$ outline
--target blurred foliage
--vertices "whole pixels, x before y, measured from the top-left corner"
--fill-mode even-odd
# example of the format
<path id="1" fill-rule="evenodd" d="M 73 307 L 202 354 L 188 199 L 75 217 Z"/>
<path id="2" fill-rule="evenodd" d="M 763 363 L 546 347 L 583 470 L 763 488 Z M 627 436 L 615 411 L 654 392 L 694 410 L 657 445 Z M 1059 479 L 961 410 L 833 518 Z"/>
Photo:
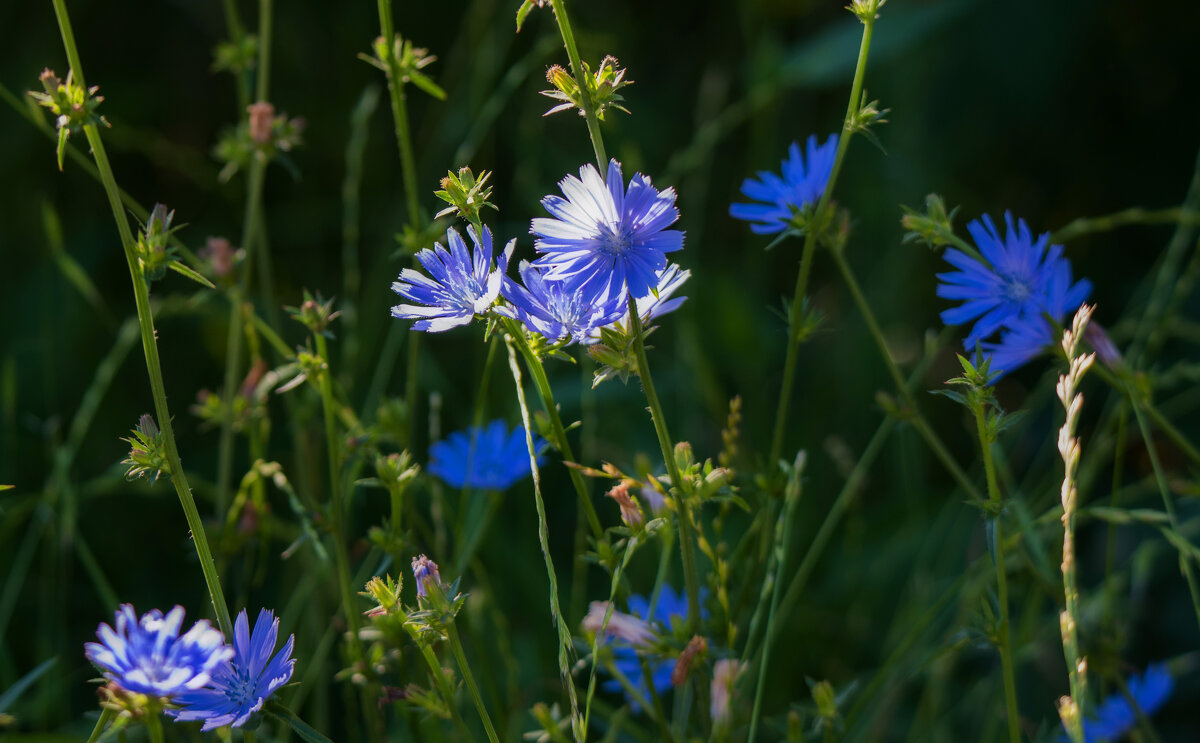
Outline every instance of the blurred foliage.
<path id="1" fill-rule="evenodd" d="M 153 408 L 136 334 L 120 321 L 134 313 L 128 272 L 102 191 L 76 162 L 55 165 L 55 142 L 22 117 L 43 68 L 67 69 L 50 3 L 0 3 L 0 83 L 19 99 L 1 108 L 0 292 L 10 317 L 0 334 L 0 482 L 17 486 L 0 498 L 0 690 L 52 656 L 59 659 L 18 705 L 19 727 L 86 735 L 95 704 L 81 647 L 118 598 L 144 609 L 181 603 L 199 617 L 207 601 L 178 505 L 168 487 L 123 477 L 130 422 Z M 876 31 L 866 90 L 891 112 L 875 132 L 887 154 L 861 140 L 851 148 L 836 199 L 854 215 L 847 249 L 900 362 L 915 362 L 943 304 L 934 297 L 937 255 L 902 239 L 901 210 L 936 190 L 967 219 L 1012 208 L 1038 232 L 1136 205 L 1177 206 L 1190 180 L 1197 147 L 1197 7 L 1122 2 L 990 3 L 968 0 L 892 1 Z M 731 396 L 740 395 L 740 455 L 746 463 L 766 455 L 784 349 L 785 325 L 771 310 L 792 289 L 798 241 L 771 250 L 726 214 L 744 176 L 777 166 L 789 142 L 841 125 L 860 26 L 836 1 L 572 3 L 583 58 L 593 64 L 612 53 L 636 82 L 620 92 L 631 114 L 606 117 L 608 152 L 678 192 L 691 299 L 653 339 L 652 361 L 672 429 L 702 452 L 719 452 Z M 780 710 L 808 696 L 802 677 L 865 684 L 923 618 L 929 620 L 898 674 L 864 713 L 851 706 L 847 729 L 861 740 L 975 740 L 1001 711 L 993 659 L 973 626 L 979 608 L 940 599 L 984 550 L 983 527 L 910 429 L 902 427 L 890 441 L 776 647 L 764 708 L 774 715 L 768 738 L 787 733 Z M 352 109 L 382 75 L 356 58 L 380 33 L 373 3 L 292 2 L 275 7 L 271 97 L 276 109 L 305 119 L 304 142 L 267 174 L 264 207 L 277 296 L 259 303 L 264 312 L 302 303 L 305 289 L 355 304 L 333 328 L 334 369 L 360 406 L 388 327 L 406 208 L 387 103 L 369 118 L 358 209 L 358 278 L 346 273 L 343 185 Z M 592 157 L 578 116 L 543 117 L 546 68 L 566 64 L 549 11 L 534 11 L 514 35 L 515 2 L 402 5 L 396 29 L 439 59 L 422 70 L 448 97 L 409 96 L 423 213 L 437 212 L 439 178 L 466 165 L 492 174 L 489 223 L 499 239 L 520 238 L 517 257 L 533 257 L 527 223 L 556 182 Z M 141 202 L 175 210 L 177 235 L 193 248 L 241 230 L 245 178 L 220 183 L 213 148 L 240 117 L 232 76 L 214 70 L 214 50 L 227 41 L 221 3 L 102 3 L 89 0 L 70 5 L 90 83 L 102 86 L 110 152 L 119 183 Z M 891 384 L 833 267 L 818 255 L 811 299 L 826 319 L 802 350 L 788 447 L 811 452 L 792 554 L 809 543 L 843 478 L 882 417 L 873 395 Z M 170 272 L 155 285 L 160 345 L 183 458 L 206 516 L 212 515 L 218 434 L 186 408 L 221 385 L 229 304 Z M 495 602 L 517 658 L 523 709 L 557 693 L 532 501 L 509 495 L 480 555 L 503 565 L 478 592 Z M 1122 532 L 1122 658 L 1138 666 L 1197 645 L 1198 633 L 1169 549 Z M 1098 321 L 1118 330 L 1172 231 L 1168 224 L 1086 235 L 1067 246 L 1077 272 L 1094 280 Z M 431 435 L 468 425 L 487 347 L 467 331 L 423 338 L 422 385 L 440 396 L 438 424 L 424 395 L 417 410 L 415 459 L 423 464 Z M 1024 482 L 1020 473 L 1053 470 L 1055 415 L 1050 388 L 1031 369 L 1006 379 L 997 391 L 1005 409 L 1035 409 L 1005 442 L 1005 466 L 1032 515 L 1041 514 L 1057 497 L 1053 481 Z M 592 464 L 658 452 L 639 389 L 610 382 L 597 389 L 583 453 Z M 1049 607 L 1015 603 L 1022 710 L 1035 721 L 1054 721 L 1053 702 L 1067 685 L 1056 628 L 1027 625 Z M 608 587 L 600 572 L 570 574 L 574 507 L 562 468 L 546 468 L 551 530 L 572 622 Z M 278 425 L 264 459 L 281 462 L 293 482 L 322 482 L 323 460 L 294 451 L 297 440 L 320 450 L 320 408 L 314 396 L 294 396 L 295 437 L 284 430 L 283 402 L 269 403 Z M 284 607 L 306 599 L 281 592 L 303 567 L 275 557 L 269 554 L 270 581 L 250 562 L 225 574 L 231 603 Z M 971 424 L 949 400 L 922 401 L 961 462 L 975 459 Z M 324 633 L 335 602 L 318 595 L 309 611 L 287 614 L 302 663 Z M 568 421 L 579 419 L 590 369 L 558 364 L 551 379 Z M 365 489 L 354 496 L 358 557 L 388 504 Z M 1013 595 L 1055 577 L 1055 556 L 1027 553 Z M 1163 740 L 1185 740 L 1188 705 L 1174 704 L 1159 718 Z M 502 368 L 491 383 L 489 409 L 516 419 Z M 935 360 L 922 388 L 936 388 L 958 368 L 950 348 Z M 335 731 L 341 695 L 316 703 L 314 726 Z M 1102 556 L 1105 524 L 1083 524 L 1080 547 Z M 1128 481 L 1142 483 L 1150 472 L 1144 449 L 1132 448 Z M 1100 584 L 1102 559 L 1081 565 L 1084 595 Z M 1193 412 L 1198 401 L 1177 385 L 1177 411 Z M 405 373 L 398 363 L 386 391 L 400 397 Z M 223 49 L 218 65 L 238 69 L 237 49 Z M 648 584 L 655 566 L 634 564 L 630 573 Z M 1167 344 L 1166 358 L 1194 355 L 1194 348 Z M 289 346 L 305 342 L 298 324 L 284 333 Z M 1194 296 L 1180 314 L 1198 316 Z M 253 464 L 239 451 L 237 472 Z M 256 9 L 241 1 L 244 22 Z"/>

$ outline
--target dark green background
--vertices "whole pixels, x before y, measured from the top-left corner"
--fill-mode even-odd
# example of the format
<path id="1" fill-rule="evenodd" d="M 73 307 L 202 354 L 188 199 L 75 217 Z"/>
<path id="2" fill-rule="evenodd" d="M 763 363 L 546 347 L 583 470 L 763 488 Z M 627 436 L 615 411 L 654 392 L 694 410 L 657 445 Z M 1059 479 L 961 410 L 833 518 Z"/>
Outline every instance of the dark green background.
<path id="1" fill-rule="evenodd" d="M 912 361 L 926 329 L 939 327 L 934 273 L 945 265 L 923 247 L 901 243 L 900 204 L 918 206 L 935 190 L 966 219 L 1011 209 L 1039 232 L 1134 205 L 1178 205 L 1191 176 L 1198 143 L 1196 5 L 1122 2 L 893 2 L 878 23 L 865 88 L 892 112 L 878 133 L 886 154 L 858 138 L 850 149 L 836 199 L 854 214 L 848 253 L 901 361 Z M 675 436 L 714 456 L 729 396 L 744 398 L 744 449 L 762 459 L 768 444 L 783 357 L 784 323 L 770 311 L 792 288 L 800 244 L 791 240 L 772 250 L 726 213 L 742 179 L 757 169 L 776 169 L 789 141 L 839 128 L 858 45 L 859 23 L 836 2 L 639 2 L 571 3 L 584 59 L 615 54 L 636 84 L 623 91 L 632 116 L 615 113 L 604 128 L 609 154 L 677 191 L 687 241 L 677 260 L 693 273 L 686 306 L 661 324 L 651 359 Z M 116 319 L 134 311 L 127 270 L 103 193 L 75 164 L 57 173 L 51 141 L 8 107 L 0 109 L 0 291 L 7 320 L 0 331 L 0 479 L 27 495 L 43 488 L 56 450 L 114 330 L 63 278 L 47 249 L 41 211 L 49 203 L 62 218 L 66 250 L 89 274 Z M 497 238 L 519 237 L 518 257 L 533 257 L 527 222 L 559 179 L 592 158 L 583 121 L 568 113 L 542 119 L 545 66 L 566 63 L 549 11 L 535 11 L 521 34 L 513 35 L 514 2 L 456 1 L 397 6 L 397 29 L 440 58 L 426 71 L 451 94 L 445 104 L 410 93 L 423 210 L 441 207 L 431 194 L 445 170 L 465 164 L 494 171 Z M 237 116 L 232 79 L 210 71 L 212 49 L 226 33 L 219 3 L 74 3 L 69 5 L 89 83 L 99 85 L 111 130 L 104 132 L 119 183 L 142 202 L 171 205 L 189 246 L 241 230 L 244 179 L 218 185 L 210 148 Z M 785 637 L 767 710 L 808 696 L 800 676 L 832 679 L 838 686 L 881 661 L 879 617 L 888 617 L 897 596 L 878 587 L 907 583 L 921 546 L 945 543 L 945 556 L 926 566 L 931 580 L 956 575 L 981 548 L 979 518 L 965 506 L 947 509 L 951 487 L 910 430 L 894 438 Z M 381 73 L 356 59 L 379 33 L 374 3 L 278 2 L 275 11 L 271 98 L 279 109 L 307 119 L 303 147 L 291 154 L 301 179 L 272 167 L 264 201 L 280 304 L 298 304 L 302 288 L 342 297 L 341 190 L 350 109 Z M 108 476 L 81 504 L 80 523 L 119 594 L 145 608 L 179 602 L 198 612 L 204 599 L 176 502 L 168 489 L 113 480 L 126 448 L 119 439 L 152 404 L 139 348 L 134 347 L 106 397 L 71 474 L 81 484 Z M 828 321 L 802 352 L 788 447 L 810 450 L 809 482 L 798 539 L 806 545 L 842 480 L 828 446 L 834 440 L 859 453 L 881 417 L 873 393 L 891 383 L 830 262 L 818 255 L 811 294 Z M 70 586 L 44 584 L 62 572 L 39 572 L 39 556 L 0 645 L 0 689 L 43 658 L 58 654 L 72 689 L 69 708 L 27 707 L 39 726 L 53 727 L 90 706 L 80 645 L 104 614 L 77 567 Z M 385 96 L 371 123 L 362 200 L 360 360 L 348 373 L 359 401 L 389 322 L 390 284 L 403 263 L 391 257 L 405 216 L 399 165 Z M 228 305 L 212 300 L 193 314 L 159 322 L 160 347 L 183 456 L 202 497 L 215 472 L 216 436 L 186 411 L 199 389 L 220 387 Z M 1137 283 L 1154 265 L 1172 228 L 1133 228 L 1084 238 L 1067 246 L 1078 275 L 1092 278 L 1099 322 L 1118 326 Z M 65 75 L 65 58 L 49 2 L 0 5 L 0 83 L 21 95 L 46 65 Z M 488 550 L 518 556 L 508 600 L 521 644 L 547 627 L 531 503 L 517 499 Z M 1183 587 L 1167 565 L 1134 617 L 1126 658 L 1138 665 L 1196 645 Z M 443 396 L 443 431 L 468 423 L 484 349 L 473 330 L 428 339 L 421 380 Z M 599 387 L 598 458 L 629 462 L 633 451 L 656 451 L 637 384 Z M 1024 657 L 1030 692 L 1022 710 L 1053 721 L 1052 701 L 1066 688 L 1060 657 Z M 1042 400 L 1040 417 L 1011 446 L 1015 469 L 1052 449 L 1059 412 Z M 972 461 L 975 442 L 955 406 L 939 397 L 924 406 L 961 461 Z M 579 417 L 579 368 L 550 367 L 567 418 Z M 529 69 L 491 121 L 479 117 L 506 71 L 518 63 Z M 1020 407 L 1045 366 L 1013 375 L 1000 390 L 1006 405 Z M 565 563 L 573 514 L 564 488 L 550 516 Z M 493 407 L 514 421 L 510 381 L 500 372 L 492 379 Z M 552 684 L 550 648 L 530 644 L 531 673 Z M 7 573 L 23 530 L 0 532 L 0 573 Z M 932 389 L 955 371 L 952 356 L 944 352 L 924 386 Z M 65 632 L 48 639 L 37 630 L 46 614 L 66 613 Z M 154 286 L 155 295 L 192 291 L 175 275 Z M 270 453 L 289 467 L 288 438 L 279 432 Z M 953 712 L 964 730 L 974 729 L 969 700 Z M 267 586 L 254 597 L 282 605 L 281 589 Z M 477 145 L 462 162 L 460 146 L 475 126 Z M 400 395 L 404 378 L 399 366 L 388 392 Z M 361 531 L 379 509 L 360 508 Z M 253 29 L 253 7 L 243 2 L 243 21 Z M 1176 722 L 1187 718 L 1185 701 L 1172 709 Z M 1028 494 L 1044 505 L 1054 492 Z M 303 341 L 297 324 L 287 341 Z"/>

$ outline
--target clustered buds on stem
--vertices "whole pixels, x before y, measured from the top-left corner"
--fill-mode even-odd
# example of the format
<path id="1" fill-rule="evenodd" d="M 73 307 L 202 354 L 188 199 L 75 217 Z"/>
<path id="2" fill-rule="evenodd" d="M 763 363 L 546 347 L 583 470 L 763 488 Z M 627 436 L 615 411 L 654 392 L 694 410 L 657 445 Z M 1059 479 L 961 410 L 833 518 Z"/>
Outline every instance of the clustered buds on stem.
<path id="1" fill-rule="evenodd" d="M 265 101 L 259 101 L 247 106 L 247 116 L 241 121 L 236 129 L 225 132 L 221 137 L 214 151 L 215 156 L 225 164 L 218 177 L 220 181 L 226 182 L 238 171 L 248 167 L 255 157 L 268 161 L 280 154 L 288 152 L 301 144 L 301 136 L 307 122 L 301 117 L 289 118 L 285 113 L 277 115 L 274 105 Z"/>
<path id="2" fill-rule="evenodd" d="M 29 91 L 38 104 L 48 109 L 55 115 L 58 132 L 57 158 L 59 170 L 62 170 L 66 143 L 70 134 L 81 132 L 86 125 L 109 125 L 102 115 L 97 114 L 96 110 L 105 97 L 97 95 L 98 85 L 86 89 L 73 81 L 73 71 L 69 72 L 65 81 L 59 79 L 53 71 L 47 68 L 38 76 L 45 92 Z"/>
<path id="3" fill-rule="evenodd" d="M 614 109 L 627 113 L 631 113 L 620 103 L 625 99 L 616 92 L 634 81 L 624 79 L 626 70 L 617 68 L 618 60 L 610 55 L 604 57 L 594 74 L 586 62 L 581 62 L 584 69 L 583 80 L 588 89 L 591 101 L 598 119 L 604 121 L 607 110 Z M 585 115 L 584 100 L 579 84 L 569 71 L 558 65 L 554 65 L 547 69 L 547 79 L 554 89 L 540 92 L 545 96 L 563 102 L 548 110 L 544 115 L 548 116 L 558 112 L 577 108 L 581 116 Z"/>
<path id="4" fill-rule="evenodd" d="M 933 250 L 954 244 L 955 239 L 952 221 L 959 207 L 947 211 L 944 200 L 937 194 L 929 194 L 926 198 L 926 208 L 924 214 L 905 206 L 901 208 L 905 213 L 901 220 L 901 225 L 906 231 L 903 242 L 920 241 Z"/>
<path id="5" fill-rule="evenodd" d="M 427 49 L 415 47 L 412 41 L 403 39 L 399 34 L 395 34 L 390 46 L 383 36 L 377 37 L 372 46 L 374 55 L 358 54 L 359 58 L 387 74 L 390 82 L 394 85 L 401 85 L 411 83 L 438 100 L 445 100 L 446 94 L 442 89 L 420 70 L 436 61 L 437 57 L 429 54 Z"/>
<path id="6" fill-rule="evenodd" d="M 435 196 L 451 205 L 436 214 L 435 219 L 456 213 L 464 220 L 481 230 L 481 211 L 485 206 L 498 211 L 498 207 L 489 202 L 493 187 L 485 185 L 491 175 L 490 171 L 482 170 L 477 180 L 470 167 L 462 167 L 457 174 L 450 172 L 440 182 L 441 190 L 435 191 Z"/>
<path id="7" fill-rule="evenodd" d="M 153 483 L 161 474 L 172 475 L 165 448 L 165 439 L 151 415 L 143 413 L 130 438 L 121 439 L 132 445 L 129 454 L 122 464 L 130 465 L 125 476 L 131 480 L 149 474 Z"/>
<path id="8" fill-rule="evenodd" d="M 333 336 L 327 329 L 334 319 L 340 316 L 340 311 L 333 311 L 334 299 L 324 300 L 318 292 L 314 297 L 306 289 L 303 293 L 303 303 L 298 307 L 285 307 L 286 311 L 298 322 L 306 326 L 312 333 L 330 338 Z"/>

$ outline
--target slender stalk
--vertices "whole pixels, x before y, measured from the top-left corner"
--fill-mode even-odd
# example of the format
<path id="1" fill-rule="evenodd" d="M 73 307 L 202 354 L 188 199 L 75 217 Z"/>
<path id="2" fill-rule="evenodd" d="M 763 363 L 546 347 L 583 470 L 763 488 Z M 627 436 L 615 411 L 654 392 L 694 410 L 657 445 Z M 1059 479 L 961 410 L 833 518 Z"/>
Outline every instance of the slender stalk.
<path id="1" fill-rule="evenodd" d="M 1135 400 L 1133 407 L 1134 414 L 1149 457 L 1158 487 L 1172 530 L 1179 533 L 1180 528 L 1177 513 L 1167 480 L 1161 465 L 1149 426 L 1142 410 Z M 1180 562 L 1189 590 L 1198 623 L 1200 623 L 1200 587 L 1198 583 L 1193 559 L 1187 554 L 1180 552 Z"/>
<path id="2" fill-rule="evenodd" d="M 359 613 L 354 607 L 344 522 L 345 508 L 342 490 L 340 438 L 332 388 L 332 375 L 326 339 L 319 333 L 314 333 L 317 353 L 324 362 L 325 366 L 320 375 L 318 383 L 322 404 L 329 461 L 331 528 L 335 544 L 335 554 L 342 605 L 351 638 L 351 644 L 356 660 L 362 660 L 362 649 L 359 637 Z"/>
<path id="3" fill-rule="evenodd" d="M 151 743 L 163 743 L 164 737 L 160 713 L 156 710 L 151 710 L 144 718 L 144 724 L 147 730 Z"/>
<path id="4" fill-rule="evenodd" d="M 388 88 L 394 123 L 394 130 L 401 162 L 402 175 L 410 229 L 417 230 L 421 224 L 419 208 L 415 160 L 406 103 L 405 85 L 394 50 L 396 36 L 390 0 L 378 0 L 377 5 L 384 45 L 382 52 L 387 69 Z M 405 393 L 406 406 L 410 420 L 408 444 L 411 448 L 415 430 L 419 370 L 420 334 L 409 330 L 408 335 Z M 375 379 L 382 381 L 382 369 L 392 369 L 400 346 L 399 339 L 405 328 L 394 322 L 389 329 L 376 370 Z M 377 388 L 373 382 L 371 389 Z"/>
<path id="5" fill-rule="evenodd" d="M 1002 514 L 1003 504 L 991 450 L 991 437 L 988 433 L 985 407 L 978 401 L 973 401 L 971 405 L 982 452 L 989 499 L 993 515 L 991 524 L 994 534 L 995 551 L 994 555 L 999 609 L 998 647 L 1000 654 L 1010 743 L 1020 743 L 1020 729 L 1010 631 L 1007 578 Z"/>
<path id="6" fill-rule="evenodd" d="M 561 681 L 568 691 L 572 728 L 576 743 L 583 743 L 584 739 L 580 717 L 578 699 L 571 673 L 570 655 L 573 644 L 570 631 L 567 627 L 560 608 L 557 579 L 549 547 L 549 534 L 540 484 L 540 474 L 532 436 L 532 429 L 513 338 L 510 334 L 505 340 L 508 347 L 509 364 L 515 387 L 525 432 L 534 487 L 535 503 L 539 521 L 538 528 L 539 541 L 549 582 L 550 609 L 556 627 L 558 643 L 558 662 Z"/>
<path id="7" fill-rule="evenodd" d="M 98 720 L 87 740 L 86 743 L 95 743 L 100 737 L 104 731 L 109 721 L 117 714 L 112 710 L 106 707 L 102 707 Z"/>
<path id="8" fill-rule="evenodd" d="M 578 50 L 567 12 L 562 0 L 551 0 L 552 6 L 577 85 L 580 91 L 581 103 L 599 170 L 604 173 L 607 166 L 607 158 L 594 101 L 591 96 L 591 89 L 588 85 L 587 77 Z"/>
<path id="9" fill-rule="evenodd" d="M 422 655 L 447 706 L 448 711 L 462 736 L 462 740 L 471 740 L 472 737 L 462 718 L 455 701 L 454 692 L 448 681 L 444 670 L 430 646 L 422 643 L 421 647 Z"/>
<path id="10" fill-rule="evenodd" d="M 525 359 L 551 423 L 552 432 L 555 439 L 554 444 L 566 461 L 573 462 L 577 461 L 571 447 L 543 364 L 525 340 L 523 331 L 515 321 L 508 320 L 504 323 L 510 337 L 513 338 Z M 603 535 L 603 530 L 586 485 L 580 472 L 573 468 L 568 468 L 568 473 L 579 498 L 580 504 L 590 526 L 594 537 L 599 540 Z"/>
<path id="11" fill-rule="evenodd" d="M 240 46 L 245 36 L 236 8 L 235 0 L 223 0 L 223 8 L 230 39 L 234 45 Z M 243 71 L 238 71 L 235 75 L 239 115 L 250 103 L 250 92 L 247 77 Z"/>
<path id="12" fill-rule="evenodd" d="M 362 671 L 370 677 L 371 671 L 366 662 L 360 636 L 360 614 L 354 605 L 352 581 L 350 572 L 345 523 L 345 507 L 342 485 L 341 450 L 332 384 L 332 369 L 326 339 L 320 332 L 314 332 L 317 353 L 325 364 L 318 382 L 321 397 L 329 462 L 331 527 L 335 548 L 335 558 L 341 602 L 350 637 L 351 654 L 356 663 L 362 664 Z M 379 740 L 378 710 L 365 689 L 360 689 L 360 697 L 369 737 L 373 740 Z"/>
<path id="13" fill-rule="evenodd" d="M 638 545 L 638 537 L 635 533 L 626 543 L 622 558 L 613 571 L 605 612 L 600 626 L 593 638 L 592 647 L 592 666 L 589 676 L 583 721 L 583 729 L 585 741 L 590 721 L 590 713 L 595 687 L 597 663 L 597 658 L 600 644 L 605 635 L 615 607 L 614 603 L 616 595 L 620 585 L 622 575 Z"/>
<path id="14" fill-rule="evenodd" d="M 816 245 L 816 229 L 811 229 L 806 232 L 799 270 L 789 313 L 788 330 L 788 341 L 769 458 L 767 467 L 774 467 L 783 451 L 783 441 L 798 355 L 803 306 Z M 860 104 L 865 73 L 878 3 L 874 7 L 863 22 L 864 27 L 845 120 L 835 155 L 834 164 L 827 184 L 815 211 L 818 217 L 826 213 L 853 131 L 849 125 Z"/>
<path id="15" fill-rule="evenodd" d="M 84 129 L 117 225 L 133 285 L 141 335 L 159 427 L 163 436 L 172 483 L 176 490 L 192 535 L 218 624 L 227 637 L 232 637 L 233 630 L 226 603 L 204 529 L 179 456 L 166 396 L 149 298 L 149 289 L 136 254 L 134 239 L 122 204 L 121 193 L 116 183 L 99 131 L 94 124 L 88 124 Z M 54 0 L 54 7 L 74 79 L 80 86 L 87 87 L 64 0 Z"/>
<path id="16" fill-rule="evenodd" d="M 782 583 L 787 561 L 787 549 L 790 541 L 795 509 L 801 494 L 801 477 L 806 456 L 802 450 L 796 455 L 785 494 L 785 512 L 781 521 L 777 522 L 775 540 L 775 572 L 762 654 L 758 669 L 748 741 L 754 743 L 760 718 L 761 705 L 763 696 L 776 614 L 780 599 L 780 592 L 778 588 Z"/>
<path id="17" fill-rule="evenodd" d="M 978 501 L 982 499 L 974 485 L 954 459 L 946 447 L 924 418 L 913 395 L 892 356 L 877 320 L 841 250 L 835 249 L 830 251 L 881 355 L 896 387 L 912 417 L 912 423 L 931 450 L 959 485 L 969 496 Z"/>
<path id="18" fill-rule="evenodd" d="M 500 743 L 491 719 L 481 697 L 473 674 L 465 656 L 456 626 L 452 621 L 448 626 L 448 636 L 452 651 L 455 657 L 481 720 L 491 743 Z"/>
<path id="19" fill-rule="evenodd" d="M 688 634 L 698 631 L 700 617 L 698 577 L 695 554 L 695 529 L 681 475 L 675 460 L 674 449 L 660 402 L 653 383 L 644 346 L 641 319 L 636 306 L 636 302 L 631 295 L 628 300 L 631 332 L 634 339 L 634 348 L 638 376 L 641 381 L 661 450 L 673 488 L 674 505 L 677 516 L 684 578 L 688 602 Z"/>
<path id="20" fill-rule="evenodd" d="M 1200 212 L 1190 211 L 1180 206 L 1154 210 L 1148 210 L 1142 207 L 1133 207 L 1104 216 L 1078 218 L 1052 233 L 1050 240 L 1054 243 L 1063 243 L 1092 233 L 1112 231 L 1120 226 L 1142 224 L 1163 224 L 1176 223 L 1186 225 L 1200 225 Z"/>
<path id="21" fill-rule="evenodd" d="M 243 739 L 244 743 L 255 743 L 256 739 L 256 735 L 254 731 L 243 728 Z"/>

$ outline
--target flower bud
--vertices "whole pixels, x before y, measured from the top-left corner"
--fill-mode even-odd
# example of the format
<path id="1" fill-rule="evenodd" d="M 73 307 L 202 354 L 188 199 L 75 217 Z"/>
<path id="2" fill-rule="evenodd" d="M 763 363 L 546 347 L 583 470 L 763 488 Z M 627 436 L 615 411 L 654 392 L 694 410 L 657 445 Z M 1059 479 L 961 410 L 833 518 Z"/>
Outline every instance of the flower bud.
<path id="1" fill-rule="evenodd" d="M 418 597 L 423 598 L 427 597 L 430 583 L 440 589 L 441 585 L 441 580 L 437 564 L 422 554 L 417 557 L 413 558 L 411 567 L 416 581 Z"/>

